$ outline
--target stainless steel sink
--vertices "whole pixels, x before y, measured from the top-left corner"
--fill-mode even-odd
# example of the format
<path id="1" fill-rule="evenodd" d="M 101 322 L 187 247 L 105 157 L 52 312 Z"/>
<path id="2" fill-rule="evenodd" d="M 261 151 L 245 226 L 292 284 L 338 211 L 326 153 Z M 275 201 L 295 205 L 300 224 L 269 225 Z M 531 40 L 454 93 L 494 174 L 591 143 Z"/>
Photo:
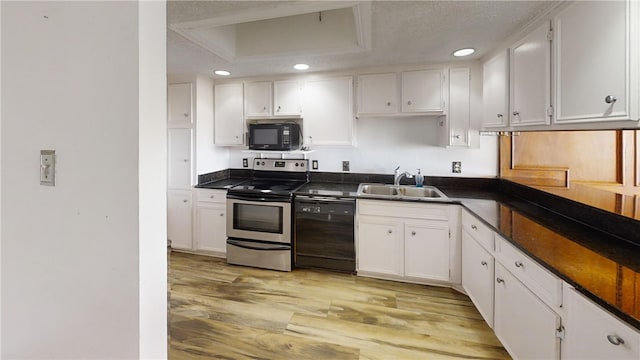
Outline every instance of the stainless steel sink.
<path id="1" fill-rule="evenodd" d="M 358 195 L 363 194 L 369 195 L 392 196 L 396 196 L 400 193 L 398 187 L 393 186 L 389 185 L 377 184 L 361 184 L 358 189 Z"/>
<path id="2" fill-rule="evenodd" d="M 364 183 L 359 185 L 357 192 L 358 197 L 359 196 L 392 199 L 409 199 L 413 200 L 428 199 L 447 199 L 446 195 L 436 188 L 431 186 L 419 187 L 408 185 L 402 185 L 398 186 L 389 184 L 370 184 Z"/>

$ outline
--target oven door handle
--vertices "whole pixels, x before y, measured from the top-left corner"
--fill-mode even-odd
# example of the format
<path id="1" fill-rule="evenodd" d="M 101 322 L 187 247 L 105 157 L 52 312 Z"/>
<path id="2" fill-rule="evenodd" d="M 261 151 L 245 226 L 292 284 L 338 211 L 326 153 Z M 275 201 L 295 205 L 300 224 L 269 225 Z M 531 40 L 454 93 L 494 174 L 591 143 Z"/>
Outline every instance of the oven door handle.
<path id="1" fill-rule="evenodd" d="M 267 246 L 261 247 L 256 247 L 248 245 L 247 244 L 246 242 L 242 242 L 233 240 L 227 240 L 227 243 L 231 245 L 247 249 L 262 251 L 271 251 L 284 250 L 288 250 L 292 249 L 288 246 L 276 245 Z"/>
<path id="2" fill-rule="evenodd" d="M 238 200 L 246 201 L 263 202 L 273 202 L 282 203 L 284 202 L 282 198 L 278 198 L 260 197 L 253 197 L 243 196 L 239 195 L 227 194 L 227 199 Z"/>

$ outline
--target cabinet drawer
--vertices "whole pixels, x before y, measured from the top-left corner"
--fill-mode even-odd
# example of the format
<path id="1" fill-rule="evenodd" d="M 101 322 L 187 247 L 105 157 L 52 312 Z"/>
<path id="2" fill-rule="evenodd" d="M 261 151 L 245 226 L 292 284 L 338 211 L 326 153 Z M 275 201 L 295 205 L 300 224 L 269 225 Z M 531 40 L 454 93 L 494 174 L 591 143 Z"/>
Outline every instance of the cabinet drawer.
<path id="1" fill-rule="evenodd" d="M 206 190 L 198 189 L 197 194 L 197 202 L 205 202 L 222 203 L 226 203 L 226 190 Z"/>
<path id="2" fill-rule="evenodd" d="M 506 268 L 543 301 L 553 308 L 559 307 L 562 303 L 562 282 L 560 279 L 524 254 L 519 250 L 504 239 L 496 235 L 495 247 L 496 245 L 495 256 L 503 265 Z"/>
<path id="3" fill-rule="evenodd" d="M 494 232 L 490 228 L 485 225 L 479 220 L 468 212 L 463 210 L 462 217 L 462 229 L 470 235 L 487 250 L 492 253 L 494 249 Z"/>
<path id="4" fill-rule="evenodd" d="M 379 200 L 358 200 L 358 214 L 363 215 L 388 216 L 407 218 L 449 221 L 449 214 L 448 205 L 419 204 L 407 202 Z"/>

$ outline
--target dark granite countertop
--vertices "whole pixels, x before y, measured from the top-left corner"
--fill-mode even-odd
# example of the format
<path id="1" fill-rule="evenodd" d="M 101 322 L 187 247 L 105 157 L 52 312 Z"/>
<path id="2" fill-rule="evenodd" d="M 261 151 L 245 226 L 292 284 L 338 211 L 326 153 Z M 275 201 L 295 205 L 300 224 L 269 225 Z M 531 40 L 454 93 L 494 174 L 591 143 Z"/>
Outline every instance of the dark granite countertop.
<path id="1" fill-rule="evenodd" d="M 497 179 L 425 178 L 425 185 L 435 186 L 449 197 L 449 203 L 460 204 L 489 226 L 499 235 L 507 240 L 591 299 L 636 328 L 640 330 L 640 245 L 637 241 L 638 223 L 616 218 L 604 213 L 571 203 L 567 204 L 564 199 L 551 197 L 537 190 L 525 188 Z M 357 189 L 360 182 L 374 182 L 389 183 L 393 176 L 355 174 L 311 173 L 311 181 L 295 192 L 299 196 L 357 198 Z M 199 188 L 225 189 L 247 179 L 246 177 L 232 177 L 199 184 Z"/>

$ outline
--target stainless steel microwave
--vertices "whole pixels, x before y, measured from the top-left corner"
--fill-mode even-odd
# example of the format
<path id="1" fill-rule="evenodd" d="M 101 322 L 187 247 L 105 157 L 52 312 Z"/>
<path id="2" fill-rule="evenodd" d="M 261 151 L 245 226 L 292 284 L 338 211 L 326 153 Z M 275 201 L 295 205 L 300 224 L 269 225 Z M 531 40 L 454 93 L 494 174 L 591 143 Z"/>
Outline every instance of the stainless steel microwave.
<path id="1" fill-rule="evenodd" d="M 298 123 L 261 123 L 259 124 L 249 124 L 249 149 L 254 150 L 274 150 L 283 151 L 296 150 L 300 148 L 300 144 L 301 132 Z"/>

